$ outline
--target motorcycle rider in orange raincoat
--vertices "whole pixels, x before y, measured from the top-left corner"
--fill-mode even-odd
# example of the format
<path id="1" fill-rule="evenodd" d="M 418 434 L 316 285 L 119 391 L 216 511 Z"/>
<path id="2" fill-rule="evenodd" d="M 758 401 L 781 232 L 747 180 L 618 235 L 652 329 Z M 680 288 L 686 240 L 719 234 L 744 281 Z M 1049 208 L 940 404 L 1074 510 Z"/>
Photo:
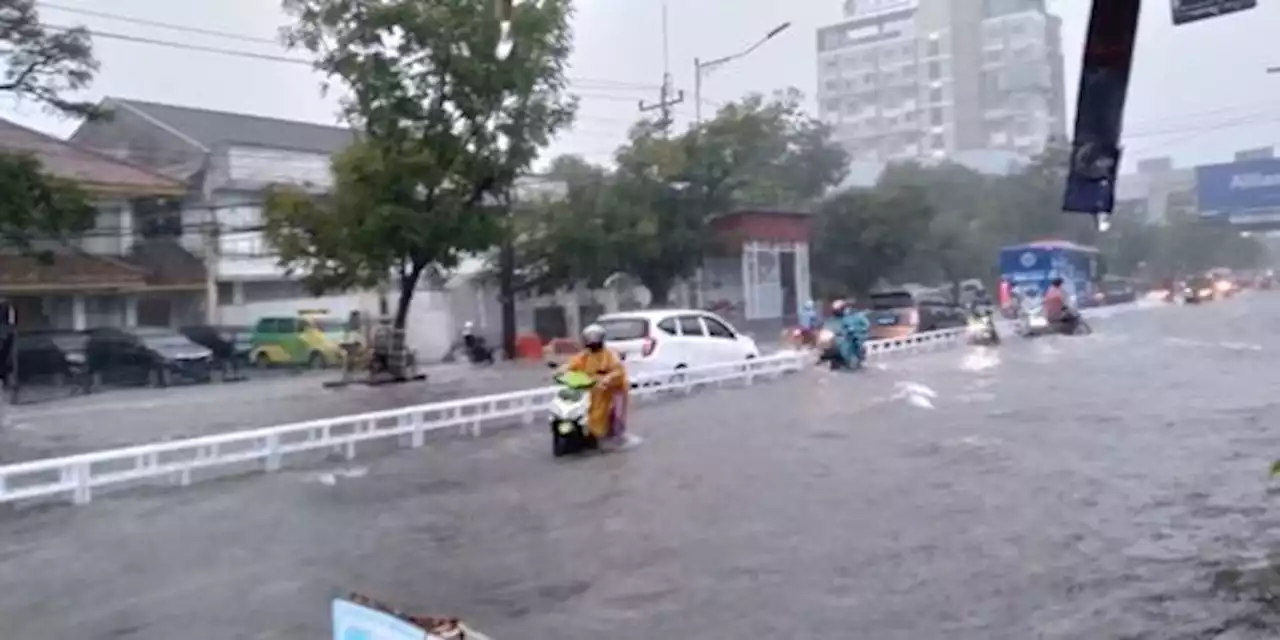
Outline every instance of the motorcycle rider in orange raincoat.
<path id="1" fill-rule="evenodd" d="M 600 324 L 592 324 L 583 329 L 582 334 L 584 348 L 563 365 L 562 370 L 583 372 L 596 378 L 596 384 L 590 393 L 590 406 L 587 417 L 587 427 L 602 444 L 620 446 L 630 442 L 625 429 L 630 386 L 625 369 L 617 356 L 605 346 L 605 330 Z"/>

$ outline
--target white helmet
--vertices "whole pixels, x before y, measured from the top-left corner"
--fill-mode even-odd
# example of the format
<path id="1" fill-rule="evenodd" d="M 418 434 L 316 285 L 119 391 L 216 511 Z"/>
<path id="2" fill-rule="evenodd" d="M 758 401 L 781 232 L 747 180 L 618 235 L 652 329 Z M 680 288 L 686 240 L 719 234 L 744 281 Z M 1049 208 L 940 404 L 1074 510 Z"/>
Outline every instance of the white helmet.
<path id="1" fill-rule="evenodd" d="M 602 344 L 605 340 L 606 334 L 605 328 L 601 325 L 596 323 L 592 323 L 584 328 L 581 333 L 584 345 Z"/>

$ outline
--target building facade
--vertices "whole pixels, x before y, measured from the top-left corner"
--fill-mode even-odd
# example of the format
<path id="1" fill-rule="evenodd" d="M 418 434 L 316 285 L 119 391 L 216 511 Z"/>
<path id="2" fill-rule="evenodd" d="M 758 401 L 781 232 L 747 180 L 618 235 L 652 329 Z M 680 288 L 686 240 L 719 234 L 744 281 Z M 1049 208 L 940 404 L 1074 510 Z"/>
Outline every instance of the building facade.
<path id="1" fill-rule="evenodd" d="M 78 237 L 58 239 L 36 238 L 28 251 L 0 246 L 0 296 L 13 304 L 18 326 L 23 329 L 85 330 L 99 327 L 150 326 L 173 327 L 201 322 L 207 276 L 203 263 L 181 246 L 176 227 L 186 189 L 184 182 L 92 151 L 7 121 L 0 121 L 0 153 L 30 154 L 50 176 L 75 182 L 88 194 L 97 210 L 93 225 Z"/>
<path id="2" fill-rule="evenodd" d="M 273 183 L 295 184 L 321 193 L 331 187 L 330 158 L 353 140 L 352 132 L 344 128 L 108 97 L 102 105 L 114 114 L 110 119 L 85 123 L 70 137 L 72 142 L 173 177 L 187 185 L 181 229 L 182 245 L 206 262 L 210 276 L 204 290 L 208 323 L 244 326 L 265 315 L 294 314 L 301 310 L 322 311 L 342 317 L 354 310 L 378 312 L 378 297 L 370 292 L 319 297 L 309 295 L 298 280 L 279 266 L 277 256 L 264 238 L 262 207 L 264 190 Z"/>
<path id="3" fill-rule="evenodd" d="M 1196 210 L 1196 177 L 1194 167 L 1175 167 L 1170 157 L 1157 157 L 1138 161 L 1136 171 L 1121 175 L 1116 181 L 1116 208 L 1118 215 L 1129 215 L 1148 224 L 1163 224 L 1173 215 L 1193 215 Z"/>
<path id="4" fill-rule="evenodd" d="M 885 162 L 946 157 L 962 151 L 985 149 L 1011 150 L 1025 156 L 1040 152 L 1050 138 L 1066 136 L 1065 101 L 1060 19 L 1046 11 L 1043 0 L 847 0 L 844 21 L 817 30 L 819 116 L 830 125 L 855 162 Z"/>

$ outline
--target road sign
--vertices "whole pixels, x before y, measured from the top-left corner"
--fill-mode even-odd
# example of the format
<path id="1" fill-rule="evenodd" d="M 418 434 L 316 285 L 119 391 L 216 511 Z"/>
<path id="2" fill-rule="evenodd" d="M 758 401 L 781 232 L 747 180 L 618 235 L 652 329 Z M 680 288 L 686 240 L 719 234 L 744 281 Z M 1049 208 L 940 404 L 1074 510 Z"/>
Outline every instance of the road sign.
<path id="1" fill-rule="evenodd" d="M 429 636 L 424 629 L 390 614 L 360 605 L 338 598 L 332 602 L 333 640 L 428 640 Z"/>
<path id="2" fill-rule="evenodd" d="M 1172 0 L 1172 14 L 1173 24 L 1180 25 L 1256 8 L 1258 0 Z"/>

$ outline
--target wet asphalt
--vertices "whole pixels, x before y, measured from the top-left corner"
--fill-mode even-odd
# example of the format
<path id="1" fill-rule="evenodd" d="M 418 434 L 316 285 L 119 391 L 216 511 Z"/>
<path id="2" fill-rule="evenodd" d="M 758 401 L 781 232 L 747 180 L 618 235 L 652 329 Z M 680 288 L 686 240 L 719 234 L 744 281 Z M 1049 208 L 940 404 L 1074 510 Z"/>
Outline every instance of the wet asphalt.
<path id="1" fill-rule="evenodd" d="M 1278 637 L 1280 624 L 1255 573 L 1280 546 L 1280 525 L 1267 468 L 1280 451 L 1279 294 L 1259 293 L 1201 307 L 1173 307 L 1098 317 L 1092 337 L 1009 340 L 999 349 L 961 349 L 887 361 L 856 375 L 816 370 L 748 389 L 730 389 L 642 407 L 632 419 L 644 442 L 632 451 L 570 461 L 551 461 L 547 436 L 538 428 L 454 441 L 333 466 L 107 496 L 83 508 L 45 507 L 0 512 L 0 615 L 7 638 L 199 640 L 327 638 L 329 598 L 355 589 L 417 611 L 460 615 L 494 637 L 558 640 L 778 637 L 886 640 L 1243 639 Z"/>

